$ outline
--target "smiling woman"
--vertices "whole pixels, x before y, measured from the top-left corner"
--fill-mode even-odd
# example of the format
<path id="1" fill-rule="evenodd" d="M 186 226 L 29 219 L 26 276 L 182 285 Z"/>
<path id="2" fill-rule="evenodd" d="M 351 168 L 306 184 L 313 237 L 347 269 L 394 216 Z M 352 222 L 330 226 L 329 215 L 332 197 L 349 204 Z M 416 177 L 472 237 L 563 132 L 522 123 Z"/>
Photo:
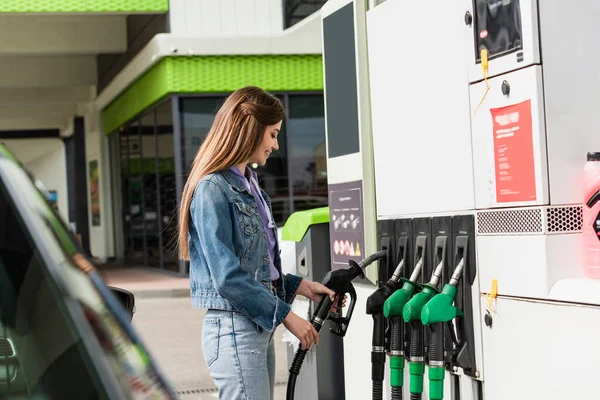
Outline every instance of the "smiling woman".
<path id="1" fill-rule="evenodd" d="M 277 228 L 273 219 L 270 197 L 259 186 L 257 175 L 248 164 L 265 165 L 271 153 L 279 148 L 278 139 L 285 114 L 283 105 L 279 99 L 257 87 L 244 87 L 229 96 L 218 111 L 206 139 L 198 151 L 185 186 L 180 207 L 179 251 L 181 258 L 190 260 L 190 284 L 192 307 L 206 309 L 202 339 L 203 354 L 222 399 L 244 398 L 259 399 L 273 399 L 275 367 L 274 332 L 278 325 L 282 324 L 299 339 L 305 349 L 318 342 L 318 333 L 309 322 L 292 312 L 290 305 L 297 293 L 317 302 L 326 294 L 334 301 L 334 292 L 322 285 L 290 274 L 282 274 L 277 237 Z M 233 345 L 220 340 L 225 335 L 231 336 Z"/>

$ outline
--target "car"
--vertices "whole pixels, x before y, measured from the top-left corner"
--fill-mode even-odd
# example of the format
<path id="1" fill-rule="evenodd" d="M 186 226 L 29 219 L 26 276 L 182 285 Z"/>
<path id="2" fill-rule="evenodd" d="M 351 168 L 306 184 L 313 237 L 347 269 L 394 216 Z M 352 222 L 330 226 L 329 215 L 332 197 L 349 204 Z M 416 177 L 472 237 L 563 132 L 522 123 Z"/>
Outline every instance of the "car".
<path id="1" fill-rule="evenodd" d="M 176 395 L 131 323 L 135 305 L 134 295 L 124 289 L 107 287 L 95 267 L 84 254 L 75 237 L 51 205 L 41 184 L 37 183 L 13 155 L 0 142 L 0 399 L 38 399 L 42 400 L 67 399 L 176 399 Z"/>

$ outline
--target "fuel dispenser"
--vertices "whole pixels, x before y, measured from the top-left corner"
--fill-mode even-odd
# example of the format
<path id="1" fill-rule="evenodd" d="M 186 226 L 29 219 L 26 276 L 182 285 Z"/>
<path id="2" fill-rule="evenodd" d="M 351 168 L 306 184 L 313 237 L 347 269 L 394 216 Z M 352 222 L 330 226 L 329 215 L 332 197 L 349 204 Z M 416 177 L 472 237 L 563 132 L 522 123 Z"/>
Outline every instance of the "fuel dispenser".
<path id="1" fill-rule="evenodd" d="M 325 207 L 294 213 L 289 217 L 282 231 L 282 240 L 295 241 L 297 264 L 297 275 L 320 283 L 330 271 L 329 209 Z M 344 378 L 344 353 L 342 341 L 342 337 L 328 333 L 320 335 L 318 351 L 312 350 L 306 354 L 301 371 L 297 378 L 295 394 L 296 399 L 310 400 L 319 398 L 337 400 L 345 399 Z M 287 354 L 290 367 L 295 355 L 295 350 L 288 346 Z M 309 309 L 309 316 L 314 314 L 316 305 L 311 302 Z"/>
<path id="2" fill-rule="evenodd" d="M 428 366 L 430 382 L 423 395 L 468 400 L 518 398 L 562 399 L 567 392 L 573 398 L 595 397 L 594 359 L 600 358 L 600 350 L 589 345 L 600 326 L 599 282 L 583 278 L 580 260 L 582 217 L 582 171 L 586 153 L 598 149 L 596 107 L 600 84 L 597 69 L 600 59 L 596 46 L 600 8 L 588 3 L 575 4 L 558 0 L 449 1 L 417 2 L 398 0 L 374 1 L 363 16 L 359 0 L 328 0 L 327 11 L 353 8 L 356 30 L 347 36 L 355 40 L 353 59 L 368 60 L 368 73 L 358 72 L 358 94 L 369 88 L 376 212 L 378 219 L 431 220 L 431 235 L 422 235 L 432 250 L 429 259 L 412 254 L 403 285 L 383 305 L 391 329 L 395 318 L 405 318 L 403 310 L 441 262 L 444 266 L 437 292 L 405 326 L 403 351 L 410 355 L 410 342 L 419 344 L 411 362 L 421 359 Z M 391 336 L 389 342 L 392 393 L 398 399 L 405 381 L 399 378 L 401 352 Z M 569 353 L 560 355 L 573 368 L 557 369 L 546 349 L 559 342 L 572 343 Z M 353 366 L 346 368 L 356 386 L 367 387 L 367 378 Z M 579 329 L 554 323 L 567 309 Z M 520 338 L 525 331 L 544 332 L 535 344 Z M 435 250 L 438 237 L 447 236 L 445 255 Z M 410 252 L 417 252 L 418 227 L 411 234 Z M 347 395 L 349 400 L 362 400 L 367 397 L 360 389 Z M 334 155 L 329 157 L 330 166 L 341 166 Z M 325 46 L 324 59 L 336 56 Z M 421 275 L 410 280 L 420 262 Z M 402 175 L 402 184 L 398 184 L 398 171 L 411 171 Z M 342 32 L 331 25 L 329 36 Z M 369 138 L 369 131 L 360 131 L 361 139 Z M 362 146 L 360 155 L 364 158 L 369 146 Z M 414 367 L 414 379 L 417 383 L 420 371 Z M 362 113 L 368 108 L 359 99 Z M 451 235 L 446 232 L 451 217 Z M 520 368 L 512 368 L 518 359 Z"/>

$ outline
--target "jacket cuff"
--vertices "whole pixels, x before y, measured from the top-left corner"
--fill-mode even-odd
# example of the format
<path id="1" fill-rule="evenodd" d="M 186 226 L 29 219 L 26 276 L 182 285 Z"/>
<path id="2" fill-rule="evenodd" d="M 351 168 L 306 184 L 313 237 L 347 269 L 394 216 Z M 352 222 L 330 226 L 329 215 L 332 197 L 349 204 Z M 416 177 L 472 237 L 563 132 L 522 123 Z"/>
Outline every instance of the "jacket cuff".
<path id="1" fill-rule="evenodd" d="M 290 274 L 286 274 L 284 278 L 285 300 L 286 303 L 291 304 L 296 296 L 296 292 L 303 278 L 295 275 Z"/>
<path id="2" fill-rule="evenodd" d="M 280 299 L 278 299 L 276 304 L 276 308 L 275 317 L 273 322 L 273 326 L 272 330 L 266 329 L 273 332 L 283 321 L 287 316 L 291 310 L 291 306 Z"/>

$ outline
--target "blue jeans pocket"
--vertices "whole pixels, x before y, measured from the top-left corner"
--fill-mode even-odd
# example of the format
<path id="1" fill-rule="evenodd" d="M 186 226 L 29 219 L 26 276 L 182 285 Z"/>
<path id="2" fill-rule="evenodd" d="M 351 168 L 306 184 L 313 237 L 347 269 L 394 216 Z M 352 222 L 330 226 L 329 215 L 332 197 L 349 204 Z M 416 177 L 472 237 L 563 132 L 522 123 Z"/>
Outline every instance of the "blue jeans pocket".
<path id="1" fill-rule="evenodd" d="M 218 358 L 219 354 L 220 334 L 220 319 L 216 318 L 212 319 L 205 319 L 204 321 L 202 339 L 202 349 L 204 356 L 206 362 L 209 368 Z"/>

